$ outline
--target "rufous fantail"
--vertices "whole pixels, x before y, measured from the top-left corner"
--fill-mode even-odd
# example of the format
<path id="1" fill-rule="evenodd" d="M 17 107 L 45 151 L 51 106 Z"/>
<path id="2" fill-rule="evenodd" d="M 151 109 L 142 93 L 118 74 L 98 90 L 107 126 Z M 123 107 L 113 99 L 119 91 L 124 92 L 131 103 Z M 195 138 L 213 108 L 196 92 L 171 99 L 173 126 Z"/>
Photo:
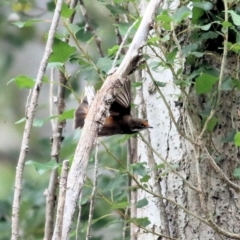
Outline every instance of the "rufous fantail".
<path id="1" fill-rule="evenodd" d="M 109 110 L 110 116 L 106 118 L 103 126 L 101 130 L 98 134 L 98 136 L 109 136 L 119 134 L 132 134 L 148 128 L 153 128 L 147 123 L 149 121 L 138 118 L 133 118 L 131 115 L 131 88 L 130 90 L 131 85 L 129 80 L 127 80 L 120 91 L 115 100 L 112 104 Z M 83 127 L 88 111 L 88 102 L 86 98 L 84 99 L 75 112 L 74 128 Z"/>

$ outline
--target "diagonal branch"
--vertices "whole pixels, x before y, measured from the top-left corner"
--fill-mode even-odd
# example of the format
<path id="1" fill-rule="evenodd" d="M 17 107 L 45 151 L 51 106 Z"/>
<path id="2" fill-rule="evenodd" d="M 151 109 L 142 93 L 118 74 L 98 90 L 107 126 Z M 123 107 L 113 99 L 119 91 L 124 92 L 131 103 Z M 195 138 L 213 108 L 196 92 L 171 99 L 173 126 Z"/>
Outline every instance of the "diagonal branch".
<path id="1" fill-rule="evenodd" d="M 140 58 L 141 50 L 146 43 L 149 31 L 151 28 L 154 20 L 155 12 L 162 0 L 151 0 L 146 10 L 141 23 L 134 37 L 129 49 L 120 66 L 113 74 L 108 76 L 102 87 L 95 97 L 95 98 L 89 110 L 82 133 L 81 137 L 77 146 L 72 165 L 68 178 L 68 182 L 65 207 L 64 218 L 62 233 L 62 239 L 68 239 L 69 234 L 73 217 L 76 207 L 78 198 L 82 189 L 87 166 L 91 151 L 92 151 L 97 134 L 102 126 L 107 114 L 108 110 L 116 95 L 117 90 L 123 85 L 126 78 L 134 69 Z"/>

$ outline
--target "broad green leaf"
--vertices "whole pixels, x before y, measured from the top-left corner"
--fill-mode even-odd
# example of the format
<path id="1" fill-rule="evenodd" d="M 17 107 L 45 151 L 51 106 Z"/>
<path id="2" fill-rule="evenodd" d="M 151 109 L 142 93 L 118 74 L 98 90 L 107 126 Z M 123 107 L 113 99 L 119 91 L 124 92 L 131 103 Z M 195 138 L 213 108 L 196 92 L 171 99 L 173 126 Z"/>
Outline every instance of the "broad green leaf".
<path id="1" fill-rule="evenodd" d="M 148 205 L 148 200 L 145 198 L 144 198 L 140 200 L 136 203 L 136 207 L 139 208 L 146 207 L 144 206 Z"/>
<path id="2" fill-rule="evenodd" d="M 197 24 L 200 17 L 204 15 L 205 11 L 202 9 L 197 7 L 193 7 L 192 12 L 192 22 L 193 24 Z"/>
<path id="3" fill-rule="evenodd" d="M 105 190 L 112 191 L 116 189 L 120 189 L 123 185 L 124 184 L 126 183 L 126 176 L 124 175 L 119 175 L 115 177 L 111 179 L 111 180 L 107 186 L 105 186 Z"/>
<path id="4" fill-rule="evenodd" d="M 150 177 L 149 175 L 144 175 L 140 180 L 140 182 L 149 182 L 147 181 L 151 178 Z"/>
<path id="5" fill-rule="evenodd" d="M 178 8 L 173 15 L 173 17 L 174 21 L 179 23 L 180 22 L 185 19 L 189 16 L 190 16 L 192 12 L 191 11 L 188 7 L 184 6 L 183 6 L 179 8 Z"/>
<path id="6" fill-rule="evenodd" d="M 123 7 L 119 5 L 114 5 L 114 6 L 110 4 L 106 4 L 108 5 L 105 5 L 108 10 L 114 15 L 122 14 L 126 14 L 127 10 Z"/>
<path id="7" fill-rule="evenodd" d="M 127 202 L 121 202 L 119 203 L 115 203 L 110 207 L 113 209 L 126 209 L 124 208 L 129 207 L 130 204 Z"/>
<path id="8" fill-rule="evenodd" d="M 132 24 L 128 23 L 117 23 L 119 24 L 114 24 L 114 26 L 117 26 L 121 35 L 124 36 L 125 36 Z M 133 27 L 130 31 L 130 35 L 133 35 L 136 31 L 135 27 L 134 29 Z"/>
<path id="9" fill-rule="evenodd" d="M 62 113 L 59 117 L 59 121 L 62 121 L 66 119 L 73 119 L 74 117 L 74 115 L 75 109 L 69 109 L 71 110 L 67 110 Z"/>
<path id="10" fill-rule="evenodd" d="M 25 88 L 29 89 L 33 88 L 33 87 L 35 84 L 35 80 L 29 77 L 24 75 L 19 75 L 21 76 L 17 76 L 16 78 L 11 79 L 8 83 L 8 84 L 14 81 L 19 89 Z"/>
<path id="11" fill-rule="evenodd" d="M 187 56 L 191 54 L 192 52 L 197 50 L 198 48 L 198 44 L 197 43 L 193 43 L 188 45 L 187 45 L 184 47 L 183 47 L 182 51 L 185 56 Z"/>
<path id="12" fill-rule="evenodd" d="M 196 80 L 196 82 L 195 86 L 197 94 L 202 94 L 210 92 L 214 84 L 218 81 L 218 77 L 211 75 L 203 73 L 203 74 L 199 76 Z"/>
<path id="13" fill-rule="evenodd" d="M 230 14 L 232 18 L 233 22 L 236 26 L 239 26 L 240 24 L 240 15 L 236 14 L 233 10 L 228 10 L 228 11 Z"/>
<path id="14" fill-rule="evenodd" d="M 142 86 L 142 82 L 138 81 L 140 82 L 134 82 L 130 85 L 132 85 L 132 87 L 136 87 L 134 88 Z"/>
<path id="15" fill-rule="evenodd" d="M 145 218 L 131 218 L 132 221 L 138 225 L 141 226 L 145 227 L 149 225 L 150 223 L 151 225 L 151 223 L 147 217 L 143 217 Z"/>
<path id="16" fill-rule="evenodd" d="M 160 87 L 165 87 L 167 84 L 168 83 L 157 81 L 155 81 L 156 85 Z"/>
<path id="17" fill-rule="evenodd" d="M 13 25 L 14 25 L 20 28 L 32 26 L 34 24 L 39 22 L 43 22 L 43 20 L 37 19 L 31 19 L 33 20 L 24 21 L 26 22 L 18 21 L 13 23 Z"/>
<path id="18" fill-rule="evenodd" d="M 239 54 L 240 52 L 240 43 L 237 43 L 233 44 L 229 42 L 228 41 L 227 46 L 229 50 L 229 51 L 233 51 L 234 53 Z"/>
<path id="19" fill-rule="evenodd" d="M 44 125 L 45 121 L 46 120 L 41 119 L 37 119 L 35 118 L 33 122 L 33 126 L 36 127 L 42 127 Z"/>
<path id="20" fill-rule="evenodd" d="M 144 162 L 140 163 L 135 163 L 130 165 L 130 169 L 134 172 L 132 173 L 142 176 L 146 175 L 149 171 L 149 170 L 146 166 L 145 168 L 146 163 Z"/>
<path id="21" fill-rule="evenodd" d="M 120 144 L 124 143 L 132 137 L 138 135 L 136 134 L 126 134 L 117 142 Z"/>
<path id="22" fill-rule="evenodd" d="M 174 19 L 170 16 L 169 15 L 168 11 L 166 10 L 165 9 L 162 13 L 157 16 L 157 20 L 161 22 L 161 27 L 166 30 L 171 30 L 171 24 L 170 24 L 173 20 Z"/>
<path id="23" fill-rule="evenodd" d="M 221 90 L 226 91 L 231 91 L 232 90 L 234 86 L 233 79 L 229 77 L 228 79 L 227 77 L 227 79 L 223 81 L 221 88 Z"/>
<path id="24" fill-rule="evenodd" d="M 234 137 L 234 143 L 236 146 L 240 146 L 240 132 L 237 132 Z"/>
<path id="25" fill-rule="evenodd" d="M 240 168 L 236 168 L 233 173 L 233 176 L 238 179 L 240 179 Z"/>
<path id="26" fill-rule="evenodd" d="M 75 35 L 76 35 L 79 30 L 80 32 L 81 27 L 80 27 L 76 24 L 68 24 L 68 26 L 71 32 Z"/>
<path id="27" fill-rule="evenodd" d="M 117 45 L 113 46 L 112 48 L 108 49 L 108 56 L 111 57 L 109 56 L 113 56 L 118 52 L 119 46 Z"/>
<path id="28" fill-rule="evenodd" d="M 202 9 L 206 11 L 208 11 L 212 9 L 213 8 L 213 4 L 210 2 L 203 1 L 199 2 L 194 2 L 192 3 L 193 7 L 201 8 Z"/>
<path id="29" fill-rule="evenodd" d="M 231 131 L 227 133 L 227 136 L 222 139 L 222 142 L 226 143 L 233 142 L 234 142 L 234 138 L 236 134 L 236 129 L 232 129 Z"/>
<path id="30" fill-rule="evenodd" d="M 99 69 L 103 72 L 108 73 L 109 71 L 112 67 L 112 60 L 108 57 L 101 58 L 101 56 L 98 60 L 98 62 L 96 64 Z"/>
<path id="31" fill-rule="evenodd" d="M 70 18 L 75 10 L 74 9 L 70 9 L 68 5 L 68 3 L 67 5 L 64 1 L 62 7 L 61 16 L 62 16 L 66 18 Z"/>
<path id="32" fill-rule="evenodd" d="M 53 52 L 49 59 L 49 62 L 56 62 L 65 63 L 68 59 L 69 61 L 70 56 L 76 52 L 76 48 L 71 46 L 67 43 L 56 38 L 54 40 L 53 48 Z"/>
<path id="33" fill-rule="evenodd" d="M 207 128 L 208 131 L 211 132 L 212 132 L 218 122 L 218 118 L 214 117 L 212 117 L 208 123 Z M 205 122 L 207 118 L 205 118 L 204 124 Z"/>
<path id="34" fill-rule="evenodd" d="M 26 165 L 30 165 L 34 167 L 34 168 L 38 173 L 40 175 L 44 174 L 46 171 L 55 169 L 59 167 L 61 165 L 55 162 L 57 161 L 52 160 L 46 163 L 41 163 L 31 160 L 30 160 L 25 163 Z"/>
<path id="35" fill-rule="evenodd" d="M 76 34 L 76 38 L 81 41 L 85 43 L 86 42 L 90 40 L 93 36 L 93 34 L 89 31 L 85 31 L 85 28 L 83 27 L 82 26 Z"/>

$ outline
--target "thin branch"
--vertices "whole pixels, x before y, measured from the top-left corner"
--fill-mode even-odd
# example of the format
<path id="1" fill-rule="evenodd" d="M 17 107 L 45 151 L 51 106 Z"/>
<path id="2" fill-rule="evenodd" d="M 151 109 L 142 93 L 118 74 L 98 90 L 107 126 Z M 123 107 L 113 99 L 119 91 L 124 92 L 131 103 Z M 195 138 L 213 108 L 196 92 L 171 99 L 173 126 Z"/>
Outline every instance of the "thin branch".
<path id="1" fill-rule="evenodd" d="M 90 31 L 92 33 L 95 40 L 98 51 L 101 57 L 104 57 L 104 55 L 101 44 L 102 41 L 100 37 L 99 37 L 91 24 L 91 22 L 89 16 L 88 16 L 86 8 L 84 4 L 83 0 L 79 0 L 80 6 L 81 11 L 84 19 L 86 23 L 85 27 L 85 31 Z"/>
<path id="2" fill-rule="evenodd" d="M 68 184 L 66 196 L 66 202 L 69 204 L 65 204 L 64 219 L 62 235 L 62 239 L 67 239 L 70 233 L 73 216 L 76 208 L 77 200 L 84 184 L 84 178 L 89 158 L 98 132 L 101 128 L 106 117 L 111 104 L 116 96 L 115 94 L 118 89 L 122 87 L 126 78 L 140 58 L 140 51 L 145 44 L 147 39 L 148 33 L 154 20 L 155 12 L 162 0 L 151 0 L 146 10 L 141 23 L 135 35 L 128 51 L 118 69 L 113 74 L 108 76 L 102 87 L 95 97 L 87 116 L 80 140 L 77 146 L 72 165 L 68 178 Z"/>
<path id="3" fill-rule="evenodd" d="M 16 170 L 15 185 L 14 197 L 13 201 L 12 210 L 12 231 L 11 240 L 17 240 L 19 237 L 19 215 L 21 194 L 24 165 L 27 153 L 29 149 L 30 135 L 37 105 L 39 94 L 40 93 L 44 75 L 47 67 L 48 60 L 52 52 L 52 48 L 54 37 L 59 20 L 62 6 L 63 0 L 57 0 L 56 6 L 53 17 L 44 53 L 39 69 L 34 87 L 32 91 L 31 100 L 30 98 L 29 104 L 26 115 L 26 121 L 22 141 L 20 153 Z"/>
<path id="4" fill-rule="evenodd" d="M 55 227 L 53 235 L 52 240 L 60 240 L 61 238 L 62 229 L 63 215 L 65 200 L 66 189 L 67 183 L 68 170 L 69 166 L 69 162 L 68 160 L 64 160 L 62 164 L 62 170 L 60 180 L 59 189 L 60 187 L 58 202 L 57 213 Z"/>
<path id="5" fill-rule="evenodd" d="M 201 191 L 200 190 L 194 186 L 188 181 L 178 172 L 177 172 L 175 168 L 170 164 L 155 150 L 141 134 L 140 133 L 138 134 L 143 142 L 153 151 L 166 166 L 175 174 L 185 183 L 188 187 L 197 192 Z"/>
<path id="6" fill-rule="evenodd" d="M 90 201 L 89 214 L 87 230 L 86 235 L 86 240 L 89 240 L 91 238 L 90 231 L 91 226 L 93 217 L 94 205 L 95 198 L 95 194 L 97 186 L 98 172 L 98 150 L 99 144 L 98 141 L 96 145 L 95 156 L 94 173 L 93 189 L 92 190 Z"/>
<path id="7" fill-rule="evenodd" d="M 210 115 L 209 116 L 205 122 L 203 129 L 199 136 L 199 137 L 200 142 L 204 134 L 207 129 L 208 124 L 212 118 L 215 114 L 221 98 L 221 89 L 224 76 L 224 72 L 226 64 L 226 60 L 228 51 L 228 27 L 226 27 L 224 35 L 223 48 L 223 54 L 221 64 L 219 79 L 218 84 L 217 94 L 216 101 L 215 105 L 211 111 Z M 225 0 L 223 0 L 224 6 L 224 21 L 227 22 L 228 22 L 228 8 L 227 1 Z"/>
<path id="8" fill-rule="evenodd" d="M 206 153 L 208 157 L 208 159 L 212 167 L 221 177 L 227 184 L 237 192 L 240 192 L 240 186 L 231 181 L 221 169 L 216 163 L 212 156 L 211 155 L 206 147 L 203 148 L 203 149 Z"/>

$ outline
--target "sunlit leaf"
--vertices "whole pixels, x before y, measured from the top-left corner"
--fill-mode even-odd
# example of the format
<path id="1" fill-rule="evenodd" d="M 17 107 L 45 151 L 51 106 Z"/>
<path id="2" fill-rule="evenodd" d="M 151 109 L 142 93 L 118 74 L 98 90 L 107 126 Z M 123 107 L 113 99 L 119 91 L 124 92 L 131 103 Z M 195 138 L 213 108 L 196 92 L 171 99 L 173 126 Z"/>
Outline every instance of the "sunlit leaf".
<path id="1" fill-rule="evenodd" d="M 193 7 L 201 8 L 202 9 L 206 11 L 208 11 L 212 9 L 213 8 L 213 4 L 210 2 L 202 1 L 198 1 L 200 2 L 194 2 L 192 3 Z"/>
<path id="2" fill-rule="evenodd" d="M 31 19 L 33 20 L 24 21 L 26 22 L 21 21 L 13 22 L 12 24 L 20 28 L 32 26 L 34 24 L 39 22 L 43 22 L 43 20 L 37 19 Z"/>
<path id="3" fill-rule="evenodd" d="M 218 77 L 211 75 L 203 73 L 203 74 L 196 79 L 196 83 L 195 86 L 197 94 L 202 94 L 210 92 L 214 84 L 218 81 Z"/>
<path id="4" fill-rule="evenodd" d="M 139 208 L 146 207 L 144 206 L 148 205 L 148 200 L 145 198 L 144 198 L 140 200 L 136 203 L 136 207 Z"/>
<path id="5" fill-rule="evenodd" d="M 49 62 L 58 62 L 63 63 L 69 60 L 70 56 L 76 52 L 76 48 L 71 46 L 67 43 L 56 38 L 54 40 L 53 48 L 53 52 L 49 59 Z"/>
<path id="6" fill-rule="evenodd" d="M 62 121 L 68 119 L 73 119 L 74 117 L 74 115 L 75 109 L 71 109 L 69 110 L 65 110 L 59 117 L 59 121 Z"/>
<path id="7" fill-rule="evenodd" d="M 240 146 L 240 132 L 237 132 L 234 137 L 234 143 L 236 146 Z"/>
<path id="8" fill-rule="evenodd" d="M 8 84 L 12 82 L 15 82 L 18 88 L 20 89 L 24 88 L 31 89 L 35 84 L 35 80 L 29 77 L 24 75 L 19 75 L 21 76 L 17 76 L 16 78 L 11 79 L 8 83 Z"/>
<path id="9" fill-rule="evenodd" d="M 63 3 L 61 12 L 61 16 L 65 17 L 66 18 L 70 18 L 75 10 L 74 9 L 70 9 L 68 5 L 68 3 L 67 5 L 64 1 Z"/>
<path id="10" fill-rule="evenodd" d="M 127 202 L 121 202 L 119 203 L 115 203 L 110 207 L 113 209 L 126 209 L 124 208 L 129 207 L 130 204 Z"/>
<path id="11" fill-rule="evenodd" d="M 232 18 L 233 22 L 236 26 L 239 26 L 240 24 L 240 15 L 238 15 L 235 11 L 231 10 L 228 10 L 228 11 L 230 14 Z"/>
<path id="12" fill-rule="evenodd" d="M 44 174 L 47 171 L 55 169 L 59 167 L 61 165 L 55 162 L 57 161 L 52 160 L 46 163 L 41 163 L 31 160 L 30 160 L 25 163 L 26 165 L 30 165 L 34 167 L 34 168 L 38 173 L 40 175 Z"/>

